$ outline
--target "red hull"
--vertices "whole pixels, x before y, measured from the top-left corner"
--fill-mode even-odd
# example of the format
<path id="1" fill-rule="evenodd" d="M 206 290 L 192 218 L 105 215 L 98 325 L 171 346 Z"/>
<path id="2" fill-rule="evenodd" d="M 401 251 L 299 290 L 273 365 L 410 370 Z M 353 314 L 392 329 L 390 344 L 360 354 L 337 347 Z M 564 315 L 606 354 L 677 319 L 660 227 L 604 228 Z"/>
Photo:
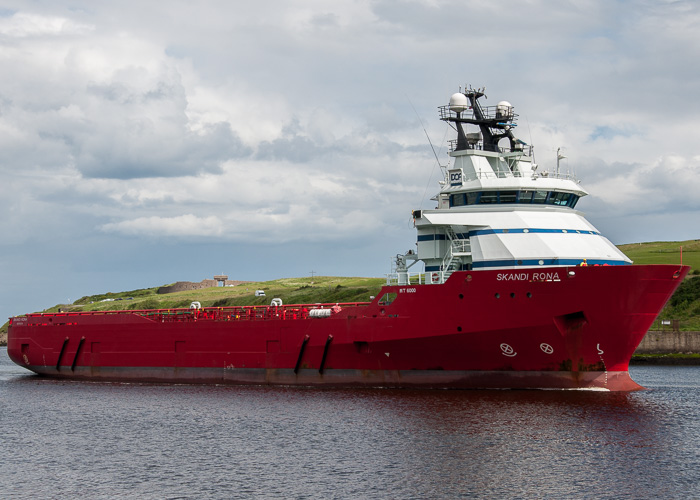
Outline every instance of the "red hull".
<path id="1" fill-rule="evenodd" d="M 328 317 L 309 317 L 308 306 L 213 308 L 198 310 L 37 314 L 12 318 L 8 337 L 8 353 L 14 362 L 39 374 L 62 378 L 196 383 L 416 387 L 490 388 L 600 388 L 612 390 L 633 390 L 641 388 L 628 375 L 629 359 L 661 309 L 688 272 L 689 267 L 656 265 L 648 266 L 615 266 L 455 272 L 444 285 L 389 286 L 371 303 L 343 304 Z M 385 293 L 396 294 L 392 302 L 384 303 Z"/>

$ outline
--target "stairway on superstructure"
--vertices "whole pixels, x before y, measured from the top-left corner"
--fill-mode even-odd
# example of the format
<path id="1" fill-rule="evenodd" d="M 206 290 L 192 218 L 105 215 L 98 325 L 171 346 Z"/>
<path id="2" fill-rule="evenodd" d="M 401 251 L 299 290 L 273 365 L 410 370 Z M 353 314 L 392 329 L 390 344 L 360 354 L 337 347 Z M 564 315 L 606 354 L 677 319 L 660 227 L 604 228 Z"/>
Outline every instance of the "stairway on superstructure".
<path id="1" fill-rule="evenodd" d="M 463 257 L 471 257 L 471 252 L 470 241 L 468 237 L 464 238 L 457 234 L 452 226 L 445 226 L 445 232 L 450 242 L 448 250 L 446 253 L 441 266 L 442 272 L 442 282 L 446 281 L 453 272 L 461 269 L 463 264 Z"/>

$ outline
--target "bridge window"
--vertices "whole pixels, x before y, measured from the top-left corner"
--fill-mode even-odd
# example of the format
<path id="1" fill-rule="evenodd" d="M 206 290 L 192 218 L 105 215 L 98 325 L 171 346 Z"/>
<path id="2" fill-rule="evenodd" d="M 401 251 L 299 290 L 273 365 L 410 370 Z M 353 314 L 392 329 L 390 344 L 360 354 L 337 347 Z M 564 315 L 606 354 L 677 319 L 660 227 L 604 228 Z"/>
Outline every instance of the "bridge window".
<path id="1" fill-rule="evenodd" d="M 450 206 L 462 206 L 466 204 L 465 194 L 463 193 L 458 193 L 450 196 Z"/>
<path id="2" fill-rule="evenodd" d="M 543 204 L 563 206 L 574 208 L 580 197 L 572 193 L 549 191 L 522 190 L 520 191 L 490 191 L 459 193 L 452 194 L 449 199 L 450 207 L 456 207 L 468 205 L 483 204 L 512 204 L 516 203 L 527 204 Z"/>
<path id="3" fill-rule="evenodd" d="M 534 194 L 532 203 L 537 204 L 545 204 L 549 193 L 546 191 L 536 191 Z"/>
<path id="4" fill-rule="evenodd" d="M 493 204 L 498 202 L 498 192 L 496 191 L 484 191 L 486 192 L 482 192 L 478 202 L 481 204 Z"/>
<path id="5" fill-rule="evenodd" d="M 571 193 L 555 192 L 550 195 L 549 203 L 556 205 L 564 206 L 568 205 L 569 200 Z"/>
<path id="6" fill-rule="evenodd" d="M 499 194 L 499 203 L 516 203 L 517 191 L 501 191 Z"/>
<path id="7" fill-rule="evenodd" d="M 518 201 L 520 203 L 531 203 L 535 191 L 531 191 L 525 190 L 519 192 Z"/>

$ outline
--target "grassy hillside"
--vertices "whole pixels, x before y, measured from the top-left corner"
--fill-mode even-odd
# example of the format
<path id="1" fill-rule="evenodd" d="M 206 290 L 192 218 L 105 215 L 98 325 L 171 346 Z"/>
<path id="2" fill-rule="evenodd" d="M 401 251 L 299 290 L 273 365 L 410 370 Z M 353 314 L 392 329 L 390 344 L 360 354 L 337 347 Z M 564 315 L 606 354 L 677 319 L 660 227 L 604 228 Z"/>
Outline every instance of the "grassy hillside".
<path id="1" fill-rule="evenodd" d="M 237 305 L 262 305 L 269 304 L 273 297 L 281 298 L 284 304 L 325 302 L 358 302 L 369 301 L 371 296 L 376 295 L 386 280 L 379 278 L 357 278 L 316 276 L 312 278 L 290 278 L 261 282 L 253 282 L 233 287 L 217 287 L 164 294 L 157 293 L 159 287 L 125 292 L 103 294 L 83 297 L 71 305 L 60 305 L 53 307 L 49 311 L 65 310 L 76 311 L 101 310 L 145 309 L 163 309 L 187 307 L 194 301 L 198 301 L 205 307 L 219 307 Z M 255 297 L 255 290 L 264 290 L 266 295 L 262 297 Z"/>
<path id="2" fill-rule="evenodd" d="M 672 326 L 663 325 L 662 321 L 667 320 L 678 320 L 680 329 L 684 331 L 700 331 L 700 276 L 696 275 L 692 275 L 684 280 L 669 301 L 655 322 L 651 329 L 654 330 L 669 330 Z"/>
<path id="3" fill-rule="evenodd" d="M 661 325 L 663 320 L 679 320 L 680 329 L 686 331 L 700 331 L 700 239 L 678 242 L 654 242 L 629 244 L 618 246 L 636 264 L 680 264 L 681 260 L 680 246 L 682 249 L 682 263 L 692 268 L 688 278 L 684 281 L 661 313 L 652 327 L 655 330 L 670 329 L 670 326 Z"/>
<path id="4" fill-rule="evenodd" d="M 620 245 L 618 248 L 637 264 L 680 264 L 680 246 L 683 249 L 682 254 L 683 264 L 691 267 L 700 274 L 700 240 L 690 240 L 681 242 L 661 242 L 639 243 Z"/>

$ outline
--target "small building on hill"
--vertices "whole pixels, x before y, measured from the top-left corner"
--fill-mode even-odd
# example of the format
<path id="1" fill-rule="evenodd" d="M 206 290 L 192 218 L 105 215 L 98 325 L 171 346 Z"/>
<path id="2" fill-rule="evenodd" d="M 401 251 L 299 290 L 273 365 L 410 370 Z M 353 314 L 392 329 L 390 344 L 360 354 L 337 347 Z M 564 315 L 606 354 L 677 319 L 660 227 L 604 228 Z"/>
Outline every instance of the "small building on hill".
<path id="1" fill-rule="evenodd" d="M 165 294 L 183 291 L 196 290 L 220 286 L 237 286 L 246 283 L 250 283 L 249 281 L 229 280 L 227 275 L 218 275 L 211 279 L 205 279 L 200 282 L 179 281 L 171 285 L 160 287 L 157 291 L 158 294 Z"/>

